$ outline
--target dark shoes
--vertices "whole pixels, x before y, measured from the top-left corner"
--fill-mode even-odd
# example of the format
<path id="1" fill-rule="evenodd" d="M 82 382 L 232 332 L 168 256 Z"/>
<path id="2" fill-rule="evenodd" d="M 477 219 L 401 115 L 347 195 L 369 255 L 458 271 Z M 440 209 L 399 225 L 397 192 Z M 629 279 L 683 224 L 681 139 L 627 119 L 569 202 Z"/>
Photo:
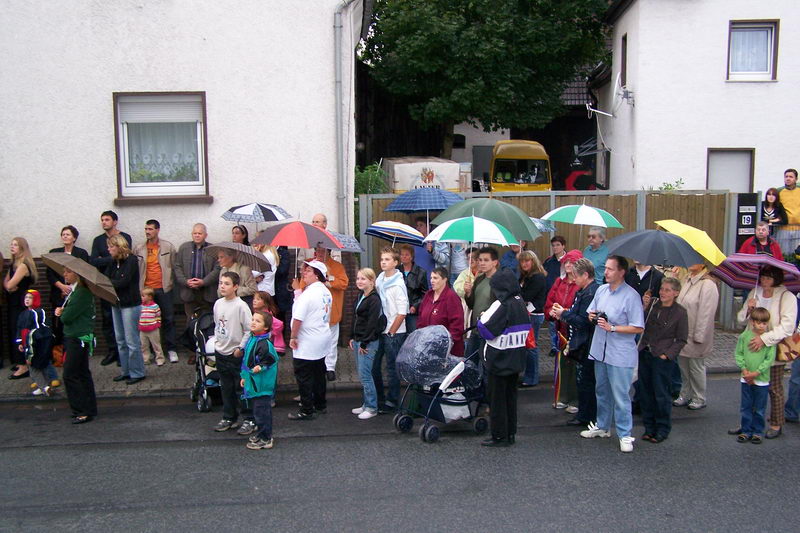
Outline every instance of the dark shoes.
<path id="1" fill-rule="evenodd" d="M 192 353 L 186 361 L 188 365 L 195 365 L 196 363 L 197 358 L 195 353 Z"/>
<path id="2" fill-rule="evenodd" d="M 558 350 L 554 349 L 551 349 L 548 355 L 550 356 L 548 357 L 555 358 L 558 354 Z"/>
<path id="3" fill-rule="evenodd" d="M 126 382 L 127 385 L 133 385 L 142 381 L 145 379 L 145 376 L 141 376 L 143 377 L 131 378 L 127 379 Z"/>
<path id="4" fill-rule="evenodd" d="M 488 447 L 508 447 L 513 444 L 510 440 L 504 439 L 489 438 L 481 442 L 481 446 Z"/>
<path id="5" fill-rule="evenodd" d="M 329 370 L 326 373 L 326 379 L 331 382 L 336 381 L 336 375 L 335 371 Z"/>
<path id="6" fill-rule="evenodd" d="M 129 375 L 120 375 L 113 378 L 112 377 L 112 381 L 117 382 L 127 381 L 127 380 L 131 379 Z"/>
<path id="7" fill-rule="evenodd" d="M 82 424 L 90 422 L 95 418 L 91 416 L 87 416 L 83 415 L 84 416 L 80 416 L 74 417 L 71 423 L 76 425 L 78 424 Z"/>
<path id="8" fill-rule="evenodd" d="M 118 354 L 114 353 L 110 353 L 99 363 L 103 366 L 107 366 L 117 361 L 118 361 L 119 357 Z"/>
<path id="9" fill-rule="evenodd" d="M 30 373 L 31 372 L 27 371 L 23 373 L 18 375 L 13 374 L 9 375 L 8 379 L 11 380 L 16 380 L 26 378 L 30 376 Z"/>
<path id="10" fill-rule="evenodd" d="M 765 438 L 768 439 L 774 439 L 778 437 L 782 434 L 782 428 L 777 429 L 777 430 L 770 428 L 768 428 L 765 434 Z"/>
<path id="11" fill-rule="evenodd" d="M 571 426 L 584 426 L 588 424 L 588 422 L 586 422 L 582 421 L 577 418 L 570 418 L 566 423 L 566 425 Z"/>
<path id="12" fill-rule="evenodd" d="M 288 414 L 288 420 L 299 421 L 311 420 L 315 417 L 313 413 L 307 413 L 300 411 L 300 412 Z"/>
<path id="13" fill-rule="evenodd" d="M 532 384 L 523 382 L 518 387 L 524 389 L 536 387 L 536 384 Z"/>
<path id="14" fill-rule="evenodd" d="M 731 429 L 730 428 L 727 432 L 728 435 L 737 435 L 742 434 L 742 429 L 739 427 Z"/>

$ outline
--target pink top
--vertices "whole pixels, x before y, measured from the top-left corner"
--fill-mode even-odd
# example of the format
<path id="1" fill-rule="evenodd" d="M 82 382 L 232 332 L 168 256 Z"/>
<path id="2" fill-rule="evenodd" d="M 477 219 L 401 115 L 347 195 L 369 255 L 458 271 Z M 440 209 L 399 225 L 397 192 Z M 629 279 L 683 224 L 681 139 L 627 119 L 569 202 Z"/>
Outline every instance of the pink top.
<path id="1" fill-rule="evenodd" d="M 270 338 L 277 352 L 282 354 L 285 353 L 286 347 L 283 335 L 283 330 L 284 326 L 283 322 L 276 317 L 273 316 L 272 330 Z"/>

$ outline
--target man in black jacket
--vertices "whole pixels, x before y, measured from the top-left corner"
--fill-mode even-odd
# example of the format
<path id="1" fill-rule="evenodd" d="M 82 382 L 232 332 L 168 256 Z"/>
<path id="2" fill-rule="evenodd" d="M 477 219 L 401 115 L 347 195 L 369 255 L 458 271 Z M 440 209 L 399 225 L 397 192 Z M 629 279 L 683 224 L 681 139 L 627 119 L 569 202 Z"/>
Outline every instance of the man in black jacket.
<path id="1" fill-rule="evenodd" d="M 588 258 L 580 258 L 574 264 L 575 281 L 579 288 L 572 305 L 568 310 L 555 303 L 550 315 L 565 322 L 569 327 L 569 344 L 568 357 L 577 362 L 576 374 L 578 394 L 578 411 L 574 417 L 567 421 L 567 425 L 578 425 L 583 426 L 595 421 L 597 408 L 595 390 L 594 361 L 588 358 L 588 353 L 594 330 L 594 326 L 588 319 L 588 308 L 593 299 L 598 286 L 595 280 L 594 265 Z"/>
<path id="2" fill-rule="evenodd" d="M 428 290 L 428 279 L 429 273 L 414 263 L 414 259 L 415 255 L 413 246 L 403 244 L 400 248 L 400 259 L 401 265 L 398 269 L 403 273 L 405 284 L 407 289 L 409 302 L 409 312 L 406 316 L 406 332 L 410 333 L 415 330 L 418 316 L 418 308 L 425 294 Z"/>
<path id="3" fill-rule="evenodd" d="M 126 240 L 130 248 L 133 249 L 131 236 L 117 229 L 118 215 L 112 210 L 101 212 L 100 221 L 104 232 L 93 239 L 90 259 L 90 263 L 98 269 L 101 273 L 105 273 L 112 260 L 108 251 L 107 240 L 114 235 L 121 234 Z M 116 361 L 119 366 L 119 356 L 114 331 L 111 308 L 111 304 L 101 298 L 102 322 L 102 327 L 108 348 L 108 355 L 101 361 L 101 365 L 106 366 Z"/>
<path id="4" fill-rule="evenodd" d="M 642 298 L 648 291 L 652 297 L 657 297 L 659 293 L 662 281 L 664 277 L 663 273 L 651 266 L 642 264 L 635 261 L 634 266 L 629 269 L 625 276 L 625 282 L 636 290 Z"/>
<path id="5" fill-rule="evenodd" d="M 503 447 L 514 444 L 517 427 L 517 384 L 519 374 L 524 371 L 527 355 L 525 345 L 530 326 L 530 322 L 525 304 L 520 295 L 520 288 L 518 280 L 510 270 L 502 270 L 495 273 L 490 280 L 490 287 L 497 298 L 482 315 L 477 323 L 477 330 L 486 342 L 483 358 L 484 365 L 488 374 L 488 393 L 490 405 L 491 437 L 482 442 L 482 446 Z"/>

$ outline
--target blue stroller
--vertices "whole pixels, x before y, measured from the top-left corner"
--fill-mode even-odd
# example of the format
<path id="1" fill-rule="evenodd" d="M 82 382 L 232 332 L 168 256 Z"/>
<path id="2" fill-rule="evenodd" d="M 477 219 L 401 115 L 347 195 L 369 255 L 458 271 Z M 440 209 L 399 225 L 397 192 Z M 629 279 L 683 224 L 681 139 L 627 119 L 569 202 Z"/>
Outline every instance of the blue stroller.
<path id="1" fill-rule="evenodd" d="M 410 432 L 414 424 L 414 416 L 423 417 L 423 423 L 419 430 L 420 439 L 424 442 L 433 443 L 439 439 L 439 428 L 430 421 L 448 424 L 459 420 L 472 422 L 473 431 L 479 435 L 487 431 L 489 424 L 487 418 L 478 415 L 479 408 L 486 403 L 482 383 L 482 365 L 472 360 L 477 354 L 471 354 L 466 359 L 449 355 L 452 343 L 449 332 L 444 326 L 435 325 L 416 330 L 409 335 L 400 350 L 396 363 L 400 379 L 408 383 L 403 393 L 397 413 L 393 420 L 395 428 L 404 433 Z M 411 397 L 418 399 L 418 407 L 412 406 Z"/>

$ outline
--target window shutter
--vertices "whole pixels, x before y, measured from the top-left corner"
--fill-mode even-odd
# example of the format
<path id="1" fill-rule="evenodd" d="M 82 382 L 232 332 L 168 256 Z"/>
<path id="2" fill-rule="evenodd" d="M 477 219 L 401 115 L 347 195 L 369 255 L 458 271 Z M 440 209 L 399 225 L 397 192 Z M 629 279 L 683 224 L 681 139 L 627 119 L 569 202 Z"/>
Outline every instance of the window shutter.
<path id="1" fill-rule="evenodd" d="M 148 95 L 146 96 L 122 96 L 118 98 L 119 114 L 120 123 L 164 123 L 187 122 L 202 122 L 202 104 L 200 95 Z"/>

